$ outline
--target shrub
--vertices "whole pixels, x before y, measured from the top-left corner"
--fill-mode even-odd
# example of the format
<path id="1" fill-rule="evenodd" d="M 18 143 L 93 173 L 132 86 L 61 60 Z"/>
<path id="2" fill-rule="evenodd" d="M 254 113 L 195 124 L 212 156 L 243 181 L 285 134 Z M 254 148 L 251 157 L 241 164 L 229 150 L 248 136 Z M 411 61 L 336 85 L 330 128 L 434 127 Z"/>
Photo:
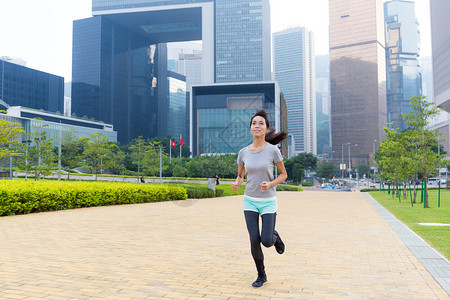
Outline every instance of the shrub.
<path id="1" fill-rule="evenodd" d="M 306 187 L 310 187 L 314 185 L 310 182 L 302 182 L 301 185 Z"/>
<path id="2" fill-rule="evenodd" d="M 278 191 L 303 191 L 303 189 L 302 188 L 297 186 L 283 185 L 278 185 L 276 189 Z"/>
<path id="3" fill-rule="evenodd" d="M 379 189 L 373 188 L 363 188 L 365 189 L 361 189 L 360 192 L 368 192 L 375 191 L 379 191 Z"/>
<path id="4" fill-rule="evenodd" d="M 128 183 L 110 182 L 79 182 L 31 181 L 2 181 L 0 188 L 0 216 L 67 209 L 86 207 L 121 204 L 140 203 L 187 199 L 186 189 L 175 186 L 149 185 Z"/>

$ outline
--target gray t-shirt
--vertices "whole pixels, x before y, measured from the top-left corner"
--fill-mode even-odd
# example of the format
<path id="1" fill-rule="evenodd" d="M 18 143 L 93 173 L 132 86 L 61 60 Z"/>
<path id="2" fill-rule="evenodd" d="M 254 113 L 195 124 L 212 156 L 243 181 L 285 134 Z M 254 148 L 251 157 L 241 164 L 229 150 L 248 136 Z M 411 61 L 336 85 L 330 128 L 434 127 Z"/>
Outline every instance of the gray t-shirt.
<path id="1" fill-rule="evenodd" d="M 245 189 L 244 195 L 259 198 L 270 198 L 276 196 L 276 186 L 270 188 L 265 192 L 261 192 L 261 182 L 265 181 L 269 182 L 274 179 L 274 165 L 283 160 L 283 158 L 277 146 L 267 143 L 264 149 L 258 152 L 251 152 L 248 146 L 240 150 L 237 161 L 238 165 L 244 165 L 245 169 L 245 174 L 247 178 L 247 183 Z"/>

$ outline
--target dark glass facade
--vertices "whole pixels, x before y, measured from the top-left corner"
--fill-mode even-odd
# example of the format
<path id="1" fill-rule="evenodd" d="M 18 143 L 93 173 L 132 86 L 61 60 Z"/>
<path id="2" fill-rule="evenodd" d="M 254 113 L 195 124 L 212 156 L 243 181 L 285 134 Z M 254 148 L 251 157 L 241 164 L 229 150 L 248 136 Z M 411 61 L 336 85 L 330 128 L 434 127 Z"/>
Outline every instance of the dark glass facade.
<path id="1" fill-rule="evenodd" d="M 394 123 L 390 126 L 403 130 L 408 127 L 402 115 L 411 112 L 411 105 L 408 100 L 414 96 L 420 96 L 422 93 L 422 81 L 420 64 L 418 60 L 419 54 L 419 29 L 415 13 L 415 5 L 413 1 L 398 0 L 395 0 L 384 3 L 384 10 L 386 26 L 386 40 L 387 94 L 387 111 L 388 123 Z"/>
<path id="2" fill-rule="evenodd" d="M 15 64 L 0 60 L 0 98 L 10 106 L 22 106 L 35 109 L 42 109 L 46 111 L 64 113 L 64 78 L 59 76 L 54 75 Z"/>
<path id="3" fill-rule="evenodd" d="M 157 64 L 160 53 L 164 56 L 164 44 L 159 47 L 148 40 L 101 16 L 80 20 L 74 22 L 72 101 L 72 110 L 78 117 L 85 116 L 113 124 L 118 133 L 118 140 L 124 144 L 139 136 L 150 138 L 158 135 L 158 89 L 163 88 L 165 93 L 166 83 L 157 84 L 158 67 L 167 72 L 166 64 Z"/>
<path id="4" fill-rule="evenodd" d="M 175 5 L 196 3 L 207 2 L 211 2 L 215 0 L 129 0 L 125 1 L 121 0 L 92 0 L 92 11 L 97 11 L 119 9 L 132 8 L 147 7 L 158 6 Z"/>
<path id="5" fill-rule="evenodd" d="M 206 62 L 202 72 L 203 82 L 241 82 L 270 80 L 270 9 L 268 0 L 126 0 L 92 0 L 93 18 L 74 21 L 73 43 L 72 110 L 77 116 L 85 116 L 113 124 L 118 133 L 118 140 L 124 144 L 139 136 L 147 138 L 172 134 L 180 129 L 169 129 L 170 103 L 172 94 L 168 93 L 171 84 L 167 72 L 167 48 L 165 43 L 185 41 L 203 40 L 203 57 Z"/>
<path id="6" fill-rule="evenodd" d="M 172 137 L 177 138 L 181 135 L 187 140 L 188 138 L 187 133 L 188 129 L 186 115 L 188 107 L 187 108 L 186 93 L 186 77 L 180 74 L 174 72 L 168 71 L 168 80 L 167 103 L 168 107 L 167 122 L 167 133 L 171 135 Z"/>
<path id="7" fill-rule="evenodd" d="M 193 86 L 192 93 L 193 108 L 192 113 L 192 143 L 193 155 L 210 154 L 237 153 L 238 151 L 252 142 L 252 136 L 249 128 L 251 118 L 257 110 L 264 108 L 269 114 L 269 121 L 271 126 L 275 127 L 276 122 L 275 118 L 277 113 L 281 115 L 280 111 L 275 109 L 276 106 L 280 107 L 280 95 L 276 96 L 275 92 L 275 84 L 266 84 L 219 85 L 205 86 Z"/>

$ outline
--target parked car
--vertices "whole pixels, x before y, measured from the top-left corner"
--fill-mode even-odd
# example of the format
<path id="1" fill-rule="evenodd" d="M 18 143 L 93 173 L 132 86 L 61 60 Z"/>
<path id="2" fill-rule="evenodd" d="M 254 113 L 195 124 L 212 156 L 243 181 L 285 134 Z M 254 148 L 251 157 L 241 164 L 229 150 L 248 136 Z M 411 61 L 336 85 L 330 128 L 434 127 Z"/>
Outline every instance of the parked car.
<path id="1" fill-rule="evenodd" d="M 437 187 L 439 180 L 439 178 L 429 178 L 427 184 L 430 185 L 436 185 Z M 440 182 L 441 180 L 441 185 L 444 185 L 446 183 L 445 180 L 446 179 L 441 179 Z"/>
<path id="2" fill-rule="evenodd" d="M 336 187 L 334 186 L 330 183 L 324 183 L 318 188 L 325 189 L 333 189 Z"/>

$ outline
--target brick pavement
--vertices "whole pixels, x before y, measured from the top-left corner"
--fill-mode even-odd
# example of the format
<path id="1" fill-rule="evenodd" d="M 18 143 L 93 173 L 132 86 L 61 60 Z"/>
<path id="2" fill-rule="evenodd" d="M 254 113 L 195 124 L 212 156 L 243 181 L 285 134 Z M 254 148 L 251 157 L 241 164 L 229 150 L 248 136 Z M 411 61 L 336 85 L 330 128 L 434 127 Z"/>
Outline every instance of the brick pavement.
<path id="1" fill-rule="evenodd" d="M 448 299 L 448 295 L 426 270 L 369 202 L 363 193 L 315 192 L 279 192 L 279 212 L 277 227 L 287 246 L 285 254 L 279 256 L 273 248 L 264 249 L 269 284 L 260 289 L 251 288 L 251 284 L 256 277 L 256 271 L 250 254 L 249 243 L 242 211 L 241 196 L 221 198 L 92 208 L 0 218 L 0 299 L 7 299 L 253 299 Z"/>

